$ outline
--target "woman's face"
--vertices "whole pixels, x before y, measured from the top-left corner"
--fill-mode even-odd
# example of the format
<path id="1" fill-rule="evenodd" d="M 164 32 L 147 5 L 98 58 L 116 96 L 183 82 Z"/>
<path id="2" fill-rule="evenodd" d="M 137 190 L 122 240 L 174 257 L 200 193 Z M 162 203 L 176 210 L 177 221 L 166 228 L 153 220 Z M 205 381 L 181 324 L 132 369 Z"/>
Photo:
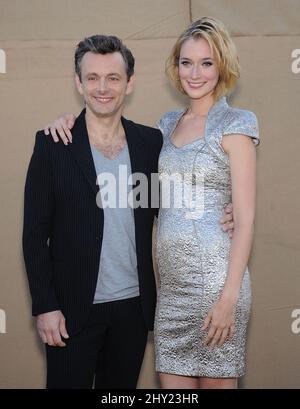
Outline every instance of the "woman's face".
<path id="1" fill-rule="evenodd" d="M 218 82 L 219 76 L 219 72 L 208 42 L 202 38 L 196 39 L 192 38 L 187 40 L 183 43 L 180 51 L 179 64 L 179 77 L 183 88 L 187 94 L 192 99 L 200 99 L 208 95 L 212 95 L 215 88 Z"/>

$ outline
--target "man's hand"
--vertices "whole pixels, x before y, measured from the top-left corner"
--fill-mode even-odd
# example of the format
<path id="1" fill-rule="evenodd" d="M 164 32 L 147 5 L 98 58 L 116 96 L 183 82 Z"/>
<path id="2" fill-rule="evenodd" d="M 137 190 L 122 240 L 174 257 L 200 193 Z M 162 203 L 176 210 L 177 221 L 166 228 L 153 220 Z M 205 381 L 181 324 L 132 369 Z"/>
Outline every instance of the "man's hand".
<path id="1" fill-rule="evenodd" d="M 70 338 L 66 330 L 65 322 L 65 318 L 60 310 L 56 311 L 52 311 L 47 313 L 41 314 L 37 316 L 37 329 L 40 336 L 43 342 L 48 344 L 50 346 L 56 346 L 63 347 L 67 345 L 62 341 L 61 336 L 65 338 Z"/>
<path id="2" fill-rule="evenodd" d="M 228 232 L 229 237 L 231 238 L 233 237 L 234 229 L 233 210 L 233 208 L 232 203 L 230 203 L 226 205 L 224 209 L 224 214 L 222 218 L 221 217 L 220 222 L 222 225 L 222 229 L 224 232 Z"/>
<path id="3" fill-rule="evenodd" d="M 73 114 L 64 114 L 55 120 L 44 128 L 45 135 L 49 135 L 49 130 L 51 134 L 54 141 L 57 142 L 59 141 L 59 136 L 58 138 L 56 131 L 59 135 L 65 145 L 68 145 L 69 142 L 72 143 L 72 135 L 70 131 L 73 128 L 76 118 Z"/>

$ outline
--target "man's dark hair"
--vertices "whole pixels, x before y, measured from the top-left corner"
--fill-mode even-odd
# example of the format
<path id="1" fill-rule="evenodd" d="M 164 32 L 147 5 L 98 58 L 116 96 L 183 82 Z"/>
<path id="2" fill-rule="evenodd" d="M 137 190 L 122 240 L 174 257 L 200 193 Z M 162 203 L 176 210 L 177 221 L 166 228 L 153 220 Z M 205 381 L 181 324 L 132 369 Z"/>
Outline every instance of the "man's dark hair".
<path id="1" fill-rule="evenodd" d="M 81 82 L 81 61 L 84 55 L 88 52 L 92 52 L 96 54 L 107 54 L 117 52 L 121 53 L 126 65 L 127 77 L 128 81 L 134 73 L 134 65 L 135 61 L 133 56 L 131 52 L 122 42 L 119 38 L 115 36 L 97 35 L 93 35 L 82 40 L 77 46 L 75 53 L 75 71 L 78 75 Z"/>

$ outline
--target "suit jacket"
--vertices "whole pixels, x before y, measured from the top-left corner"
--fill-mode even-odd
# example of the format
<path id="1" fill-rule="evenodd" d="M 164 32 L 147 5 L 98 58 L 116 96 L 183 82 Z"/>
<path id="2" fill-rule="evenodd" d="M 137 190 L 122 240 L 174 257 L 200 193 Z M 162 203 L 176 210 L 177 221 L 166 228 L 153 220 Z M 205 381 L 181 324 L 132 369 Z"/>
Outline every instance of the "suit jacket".
<path id="1" fill-rule="evenodd" d="M 66 324 L 69 335 L 79 331 L 85 323 L 93 302 L 97 281 L 103 234 L 104 215 L 103 210 L 97 206 L 96 199 L 99 188 L 95 181 L 97 177 L 88 138 L 85 119 L 85 109 L 77 119 L 72 132 L 74 142 L 66 147 L 62 142 L 55 143 L 41 131 L 37 132 L 34 150 L 28 169 L 25 188 L 23 247 L 25 263 L 32 300 L 32 313 L 35 315 L 60 309 L 66 318 Z M 156 288 L 152 260 L 152 232 L 154 216 L 158 209 L 147 207 L 134 209 L 137 263 L 140 293 L 143 312 L 146 326 L 151 330 L 153 326 L 156 300 Z M 147 176 L 150 184 L 150 173 L 157 173 L 158 158 L 162 143 L 162 136 L 159 130 L 137 124 L 122 117 L 121 119 L 126 135 L 131 163 L 132 173 L 141 172 Z"/>

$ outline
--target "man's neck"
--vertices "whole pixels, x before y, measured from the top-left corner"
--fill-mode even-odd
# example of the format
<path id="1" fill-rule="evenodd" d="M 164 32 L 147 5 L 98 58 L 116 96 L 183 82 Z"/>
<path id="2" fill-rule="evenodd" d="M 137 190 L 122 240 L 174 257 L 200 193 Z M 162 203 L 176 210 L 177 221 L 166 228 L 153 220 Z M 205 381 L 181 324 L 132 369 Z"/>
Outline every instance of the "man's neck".
<path id="1" fill-rule="evenodd" d="M 113 116 L 105 117 L 98 117 L 87 108 L 85 117 L 88 134 L 91 145 L 102 144 L 110 144 L 114 145 L 124 139 L 125 135 L 121 121 L 121 117 L 122 113 L 120 112 Z"/>
<path id="2" fill-rule="evenodd" d="M 121 112 L 116 115 L 109 117 L 98 117 L 91 112 L 87 108 L 86 113 L 86 123 L 89 140 L 91 145 L 93 146 L 106 157 L 109 159 L 113 159 L 118 156 L 123 149 L 126 144 L 126 137 L 125 132 L 122 125 L 121 118 Z"/>

